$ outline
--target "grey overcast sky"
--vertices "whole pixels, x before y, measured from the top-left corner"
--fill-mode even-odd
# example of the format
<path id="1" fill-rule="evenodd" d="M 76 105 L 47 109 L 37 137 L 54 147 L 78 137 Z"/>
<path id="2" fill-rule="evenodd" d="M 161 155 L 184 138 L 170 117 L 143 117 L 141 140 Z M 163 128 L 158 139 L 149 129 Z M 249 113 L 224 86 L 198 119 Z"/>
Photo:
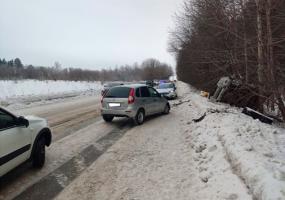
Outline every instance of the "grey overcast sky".
<path id="1" fill-rule="evenodd" d="M 47 66 L 52 66 L 56 60 L 66 67 L 78 67 L 95 69 L 113 67 L 125 64 L 132 64 L 136 62 L 140 63 L 144 59 L 152 57 L 175 66 L 174 58 L 167 51 L 168 31 L 174 26 L 173 19 L 174 13 L 178 11 L 182 4 L 183 0 L 0 0 L 1 9 L 0 14 L 0 58 L 12 59 L 19 56 L 24 64 L 29 64 Z"/>

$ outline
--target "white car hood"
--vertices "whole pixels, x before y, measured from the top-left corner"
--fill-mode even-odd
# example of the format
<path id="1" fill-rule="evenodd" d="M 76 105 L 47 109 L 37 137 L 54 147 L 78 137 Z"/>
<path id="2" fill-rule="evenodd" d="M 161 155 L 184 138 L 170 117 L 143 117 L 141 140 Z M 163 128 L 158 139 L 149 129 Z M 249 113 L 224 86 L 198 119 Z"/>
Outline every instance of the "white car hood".
<path id="1" fill-rule="evenodd" d="M 173 91 L 173 89 L 171 88 L 167 88 L 163 89 L 158 89 L 156 90 L 160 93 L 169 93 Z"/>
<path id="2" fill-rule="evenodd" d="M 30 115 L 29 116 L 25 116 L 26 119 L 31 123 L 35 123 L 42 122 L 46 123 L 46 120 L 42 118 L 36 116 Z"/>

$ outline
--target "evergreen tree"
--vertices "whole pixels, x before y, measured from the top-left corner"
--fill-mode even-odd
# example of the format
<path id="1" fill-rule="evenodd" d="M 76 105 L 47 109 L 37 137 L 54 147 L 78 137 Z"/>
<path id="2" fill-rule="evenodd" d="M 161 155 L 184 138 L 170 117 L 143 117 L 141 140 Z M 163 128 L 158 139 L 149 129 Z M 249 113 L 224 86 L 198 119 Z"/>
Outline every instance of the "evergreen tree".
<path id="1" fill-rule="evenodd" d="M 23 65 L 20 59 L 18 58 L 17 57 L 14 61 L 14 65 L 18 68 L 23 68 Z"/>

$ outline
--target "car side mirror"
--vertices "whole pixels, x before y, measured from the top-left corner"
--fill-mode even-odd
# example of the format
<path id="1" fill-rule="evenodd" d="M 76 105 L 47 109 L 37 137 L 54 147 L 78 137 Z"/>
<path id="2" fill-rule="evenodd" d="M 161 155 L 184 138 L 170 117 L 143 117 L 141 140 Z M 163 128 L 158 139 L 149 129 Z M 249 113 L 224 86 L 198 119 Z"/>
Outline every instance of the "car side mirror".
<path id="1" fill-rule="evenodd" d="M 28 127 L 29 125 L 29 121 L 22 116 L 21 116 L 19 117 L 18 117 L 16 121 L 17 125 L 22 126 Z"/>

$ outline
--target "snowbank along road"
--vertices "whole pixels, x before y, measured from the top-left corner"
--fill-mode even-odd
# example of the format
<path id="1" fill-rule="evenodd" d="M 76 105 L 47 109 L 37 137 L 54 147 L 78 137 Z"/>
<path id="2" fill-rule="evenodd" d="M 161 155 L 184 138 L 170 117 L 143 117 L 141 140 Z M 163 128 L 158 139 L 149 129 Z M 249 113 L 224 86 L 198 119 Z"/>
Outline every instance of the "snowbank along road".
<path id="1" fill-rule="evenodd" d="M 240 110 L 226 105 L 211 103 L 205 98 L 199 96 L 197 92 L 184 83 L 178 82 L 178 89 L 179 99 L 171 102 L 172 108 L 170 115 L 159 115 L 151 117 L 141 126 L 134 127 L 128 119 L 116 119 L 110 124 L 105 123 L 99 116 L 99 102 L 98 98 L 91 97 L 54 104 L 20 110 L 21 114 L 35 114 L 48 118 L 54 132 L 55 140 L 51 147 L 47 149 L 47 163 L 41 171 L 35 171 L 26 166 L 22 166 L 6 176 L 0 183 L 0 199 L 91 199 L 194 199 L 228 199 L 232 200 L 263 199 L 285 199 L 285 133 L 284 129 L 264 124 L 240 113 Z M 199 122 L 194 121 L 204 115 Z"/>

